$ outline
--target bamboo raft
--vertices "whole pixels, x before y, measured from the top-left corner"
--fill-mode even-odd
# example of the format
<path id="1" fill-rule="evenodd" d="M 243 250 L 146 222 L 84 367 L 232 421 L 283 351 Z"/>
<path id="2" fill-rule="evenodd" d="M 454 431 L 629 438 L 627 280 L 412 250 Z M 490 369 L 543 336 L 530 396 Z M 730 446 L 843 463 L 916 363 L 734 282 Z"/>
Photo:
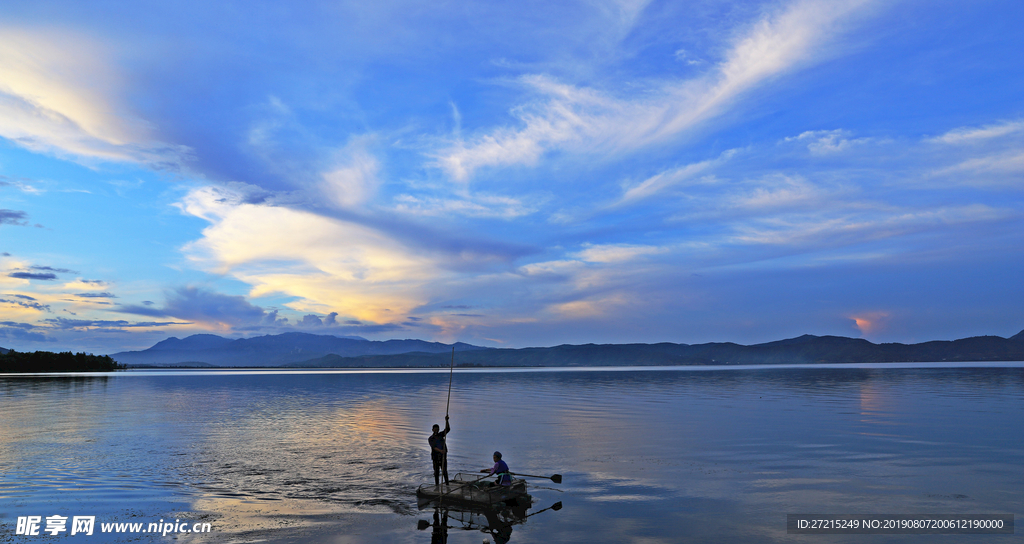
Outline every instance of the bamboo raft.
<path id="1" fill-rule="evenodd" d="M 450 481 L 450 485 L 443 484 L 439 486 L 424 484 L 417 489 L 417 496 L 422 499 L 440 503 L 450 502 L 459 504 L 489 508 L 497 508 L 508 506 L 510 502 L 529 504 L 532 498 L 527 492 L 527 484 L 523 479 L 513 478 L 511 486 L 490 486 L 491 480 L 482 478 L 476 474 L 457 473 Z"/>

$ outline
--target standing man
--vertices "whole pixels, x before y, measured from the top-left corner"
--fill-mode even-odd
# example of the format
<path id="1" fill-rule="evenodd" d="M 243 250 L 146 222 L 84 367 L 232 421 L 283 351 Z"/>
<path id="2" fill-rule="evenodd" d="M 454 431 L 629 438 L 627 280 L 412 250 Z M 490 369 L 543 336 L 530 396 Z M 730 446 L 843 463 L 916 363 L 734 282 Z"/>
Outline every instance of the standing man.
<path id="1" fill-rule="evenodd" d="M 435 486 L 440 486 L 439 474 L 443 473 L 445 485 L 449 485 L 449 478 L 447 470 L 447 460 L 446 435 L 450 432 L 449 417 L 447 414 L 445 418 L 446 424 L 444 431 L 440 431 L 439 425 L 434 424 L 432 428 L 433 434 L 427 439 L 431 449 L 431 455 L 433 466 Z"/>

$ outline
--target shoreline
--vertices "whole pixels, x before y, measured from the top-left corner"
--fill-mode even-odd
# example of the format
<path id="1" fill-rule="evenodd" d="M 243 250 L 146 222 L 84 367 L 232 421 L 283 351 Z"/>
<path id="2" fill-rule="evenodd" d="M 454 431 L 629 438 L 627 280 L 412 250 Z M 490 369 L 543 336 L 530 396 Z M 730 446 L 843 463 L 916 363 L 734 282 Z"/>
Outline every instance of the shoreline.
<path id="1" fill-rule="evenodd" d="M 659 365 L 655 366 L 633 365 L 603 366 L 539 366 L 517 367 L 504 366 L 482 367 L 457 367 L 453 369 L 438 367 L 349 367 L 327 368 L 237 367 L 206 367 L 188 368 L 182 367 L 160 368 L 156 367 L 134 368 L 109 372 L 82 371 L 78 372 L 0 373 L 0 377 L 91 377 L 181 375 L 252 375 L 263 374 L 274 375 L 357 374 L 427 374 L 455 372 L 467 374 L 480 373 L 534 373 L 581 372 L 687 372 L 737 370 L 760 370 L 827 369 L 846 370 L 899 369 L 1024 368 L 1024 361 L 977 361 L 945 362 L 806 363 L 701 365 Z"/>

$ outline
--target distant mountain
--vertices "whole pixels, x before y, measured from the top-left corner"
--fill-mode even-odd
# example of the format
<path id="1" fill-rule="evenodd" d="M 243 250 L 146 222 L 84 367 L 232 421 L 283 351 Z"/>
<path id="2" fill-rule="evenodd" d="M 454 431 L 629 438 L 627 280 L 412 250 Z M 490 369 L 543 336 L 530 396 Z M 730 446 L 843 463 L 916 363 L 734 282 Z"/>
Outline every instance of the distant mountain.
<path id="1" fill-rule="evenodd" d="M 867 362 L 1024 361 L 1024 335 L 1023 331 L 1008 339 L 995 336 L 983 336 L 950 341 L 935 341 L 916 344 L 883 343 L 875 344 L 866 340 L 843 337 L 806 335 L 795 338 L 747 346 L 733 343 L 710 343 L 694 345 L 668 343 L 646 344 L 563 345 L 543 348 L 495 349 L 456 343 L 456 364 L 460 366 L 562 366 L 791 364 Z M 417 367 L 448 366 L 453 345 L 419 340 L 370 341 L 363 338 L 288 333 L 276 335 L 234 340 L 208 334 L 194 335 L 183 339 L 169 338 L 146 350 L 111 354 L 117 362 L 128 365 L 340 367 Z"/>
<path id="2" fill-rule="evenodd" d="M 183 339 L 172 337 L 158 343 L 146 350 L 115 353 L 110 356 L 119 363 L 132 366 L 141 365 L 167 366 L 172 365 L 204 366 L 202 364 L 218 366 L 277 366 L 332 355 L 347 357 L 367 355 L 390 355 L 414 352 L 437 353 L 451 353 L 452 345 L 418 340 L 402 340 L 372 341 L 359 337 L 342 337 L 301 333 L 287 333 L 243 339 L 230 339 L 208 334 L 196 334 Z M 458 343 L 455 350 L 464 351 L 490 349 Z"/>
<path id="3" fill-rule="evenodd" d="M 0 354 L 5 354 L 9 352 L 11 350 L 4 348 L 0 348 Z"/>
<path id="4" fill-rule="evenodd" d="M 936 341 L 917 344 L 875 344 L 866 340 L 842 337 L 806 335 L 796 338 L 748 346 L 731 343 L 713 343 L 694 345 L 664 343 L 654 344 L 562 345 L 548 348 L 492 349 L 461 352 L 456 358 L 457 366 L 593 366 L 785 364 L 893 362 L 1024 361 L 1024 331 L 1008 339 L 994 336 L 975 337 L 952 341 Z M 447 366 L 451 359 L 444 353 L 406 353 L 385 355 L 342 356 L 336 354 L 288 364 L 292 367 L 418 367 Z"/>

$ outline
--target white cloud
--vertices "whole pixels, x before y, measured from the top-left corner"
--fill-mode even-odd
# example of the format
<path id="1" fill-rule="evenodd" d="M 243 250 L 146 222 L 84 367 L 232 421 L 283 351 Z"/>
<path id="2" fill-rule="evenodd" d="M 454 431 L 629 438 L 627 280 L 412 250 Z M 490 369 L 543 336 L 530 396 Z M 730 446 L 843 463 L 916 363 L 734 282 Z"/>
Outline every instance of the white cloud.
<path id="1" fill-rule="evenodd" d="M 692 181 L 696 178 L 702 182 L 713 182 L 713 178 L 697 178 L 714 167 L 719 166 L 736 154 L 736 150 L 728 150 L 717 158 L 690 164 L 681 167 L 656 174 L 635 185 L 628 186 L 619 200 L 612 204 L 612 207 L 635 203 L 663 192 L 671 187 L 676 187 Z"/>
<path id="2" fill-rule="evenodd" d="M 808 150 L 815 155 L 823 155 L 836 153 L 848 150 L 853 146 L 871 141 L 867 138 L 853 139 L 849 138 L 849 132 L 844 130 L 834 130 L 828 131 L 822 130 L 820 131 L 806 131 L 795 137 L 791 137 L 785 138 L 784 142 L 806 142 Z"/>
<path id="3" fill-rule="evenodd" d="M 731 236 L 731 242 L 742 244 L 771 245 L 794 245 L 803 246 L 807 252 L 823 247 L 835 247 L 903 236 L 919 232 L 941 230 L 948 227 L 976 222 L 1000 220 L 1014 215 L 1010 211 L 979 204 L 920 210 L 901 209 L 879 206 L 874 209 L 854 210 L 832 209 L 829 214 L 801 214 L 779 215 L 737 223 Z"/>
<path id="4" fill-rule="evenodd" d="M 618 263 L 632 261 L 639 257 L 658 254 L 668 252 L 667 248 L 657 246 L 624 244 L 586 244 L 583 249 L 571 256 L 590 263 Z"/>
<path id="5" fill-rule="evenodd" d="M 512 111 L 521 124 L 520 128 L 501 127 L 466 142 L 460 140 L 438 152 L 435 163 L 457 181 L 465 182 L 481 167 L 535 163 L 546 152 L 553 149 L 595 154 L 619 153 L 662 142 L 675 137 L 718 114 L 739 96 L 775 77 L 827 54 L 822 46 L 839 31 L 842 23 L 860 9 L 873 2 L 866 0 L 842 2 L 807 0 L 793 3 L 781 13 L 763 18 L 735 42 L 723 61 L 708 74 L 688 81 L 672 81 L 652 90 L 640 99 L 621 99 L 600 91 L 561 83 L 549 77 L 534 75 L 524 77 L 519 81 L 539 98 Z"/>
<path id="6" fill-rule="evenodd" d="M 379 168 L 378 160 L 363 149 L 351 149 L 346 152 L 344 157 L 339 165 L 322 175 L 320 186 L 320 191 L 330 202 L 339 207 L 347 209 L 355 208 L 365 203 L 375 196 L 380 183 L 377 176 Z"/>
<path id="7" fill-rule="evenodd" d="M 941 144 L 938 150 L 942 155 L 942 161 L 949 165 L 950 159 L 957 162 L 948 166 L 936 168 L 931 175 L 951 176 L 962 185 L 1010 186 L 1020 187 L 1019 174 L 1024 173 L 1024 120 L 997 123 L 980 127 L 961 127 L 950 131 L 941 136 L 926 140 L 927 143 Z"/>
<path id="8" fill-rule="evenodd" d="M 533 213 L 537 210 L 537 201 L 530 205 L 524 203 L 522 199 L 495 195 L 484 195 L 478 194 L 461 198 L 453 197 L 449 198 L 403 194 L 395 197 L 394 211 L 405 214 L 434 217 L 455 215 L 463 217 L 513 219 Z"/>
<path id="9" fill-rule="evenodd" d="M 760 213 L 776 213 L 791 209 L 817 210 L 830 205 L 835 208 L 837 203 L 841 203 L 839 207 L 845 207 L 841 198 L 840 189 L 830 189 L 812 183 L 801 177 L 781 175 L 768 176 L 758 181 L 753 187 L 725 198 L 725 207 Z"/>
<path id="10" fill-rule="evenodd" d="M 188 258 L 201 268 L 220 274 L 228 274 L 252 286 L 251 296 L 285 294 L 301 299 L 288 305 L 298 311 L 324 313 L 335 310 L 342 316 L 379 323 L 402 320 L 412 309 L 429 301 L 424 285 L 447 275 L 433 259 L 403 245 L 371 228 L 286 207 L 246 203 L 244 194 L 232 193 L 230 189 L 205 187 L 191 191 L 181 204 L 183 211 L 211 222 L 201 238 L 183 247 Z"/>
<path id="11" fill-rule="evenodd" d="M 1011 121 L 980 127 L 961 127 L 950 131 L 938 137 L 930 139 L 932 142 L 948 144 L 962 144 L 977 143 L 1006 136 L 1024 131 L 1024 120 Z"/>
<path id="12" fill-rule="evenodd" d="M 95 41 L 67 29 L 28 30 L 20 28 L 0 27 L 0 136 L 10 139 L 31 150 L 64 154 L 91 160 L 169 164 L 179 164 L 188 152 L 185 147 L 168 145 L 154 140 L 148 125 L 130 112 L 120 98 L 127 81 L 109 62 L 111 55 Z"/>
<path id="13" fill-rule="evenodd" d="M 1018 151 L 1003 152 L 987 156 L 968 159 L 948 168 L 942 169 L 935 173 L 939 174 L 966 173 L 1014 174 L 1024 173 L 1024 152 Z M 1019 187 L 1020 180 L 1016 178 L 1007 181 Z M 977 179 L 971 178 L 967 181 L 972 184 L 977 183 Z"/>

